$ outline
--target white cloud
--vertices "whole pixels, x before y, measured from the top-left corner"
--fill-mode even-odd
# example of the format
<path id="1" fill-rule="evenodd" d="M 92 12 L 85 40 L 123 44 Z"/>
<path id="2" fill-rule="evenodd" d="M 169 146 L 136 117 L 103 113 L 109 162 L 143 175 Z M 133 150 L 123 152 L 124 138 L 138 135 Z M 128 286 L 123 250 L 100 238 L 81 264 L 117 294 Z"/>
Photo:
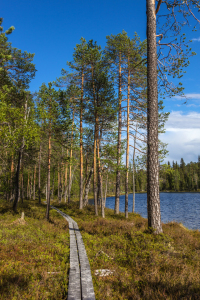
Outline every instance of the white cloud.
<path id="1" fill-rule="evenodd" d="M 200 107 L 200 105 L 192 104 L 187 104 L 186 102 L 187 107 Z M 179 106 L 181 106 L 180 104 Z M 177 106 L 178 106 L 178 105 L 177 104 Z"/>
<path id="2" fill-rule="evenodd" d="M 165 127 L 166 129 L 166 131 L 182 130 L 182 129 L 186 130 L 187 129 L 192 129 L 196 128 L 200 129 L 200 113 L 196 112 L 190 112 L 187 114 L 185 114 L 181 111 L 172 111 L 172 113 L 170 113 L 169 118 L 167 122 Z"/>
<path id="3" fill-rule="evenodd" d="M 200 99 L 200 93 L 187 93 L 185 94 L 183 95 L 185 96 L 175 96 L 171 99 L 186 100 L 192 100 L 190 99 L 195 100 Z"/>
<path id="4" fill-rule="evenodd" d="M 200 155 L 200 113 L 195 112 L 191 112 L 187 114 L 185 114 L 181 111 L 174 112 L 174 110 L 170 115 L 165 127 L 166 129 L 166 133 L 160 136 L 161 140 L 165 143 L 168 143 L 168 148 L 169 154 L 166 160 L 172 161 L 176 161 L 176 159 L 179 163 L 182 157 L 187 162 L 193 161 L 197 161 L 198 155 Z"/>
<path id="5" fill-rule="evenodd" d="M 192 41 L 196 41 L 200 42 L 200 37 L 198 38 L 193 38 Z"/>

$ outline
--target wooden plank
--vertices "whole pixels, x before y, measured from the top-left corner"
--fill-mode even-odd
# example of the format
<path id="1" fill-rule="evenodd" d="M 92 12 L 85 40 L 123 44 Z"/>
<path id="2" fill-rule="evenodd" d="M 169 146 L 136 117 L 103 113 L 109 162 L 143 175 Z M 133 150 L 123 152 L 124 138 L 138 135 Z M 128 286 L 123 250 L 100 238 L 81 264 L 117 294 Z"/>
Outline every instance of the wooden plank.
<path id="1" fill-rule="evenodd" d="M 77 242 L 79 258 L 80 265 L 81 279 L 82 299 L 85 300 L 95 300 L 95 296 L 92 279 L 91 271 L 89 262 L 84 244 L 82 238 L 82 237 L 77 224 L 74 225 L 74 226 L 76 230 L 75 231 Z"/>
<path id="2" fill-rule="evenodd" d="M 81 290 L 80 275 L 79 262 L 77 250 L 77 246 L 75 233 L 72 233 L 71 231 L 70 238 L 70 267 L 69 276 L 68 295 L 68 300 L 73 300 L 78 299 L 76 300 L 81 300 Z"/>
<path id="3" fill-rule="evenodd" d="M 85 247 L 82 238 L 80 231 L 76 222 L 72 218 L 55 207 L 51 206 L 53 208 L 59 213 L 67 220 L 69 224 L 70 242 L 70 266 L 69 279 L 68 296 L 67 300 L 80 300 L 78 299 L 87 300 L 95 300 L 95 296 L 94 291 L 90 266 Z M 79 266 L 80 263 L 80 268 Z"/>

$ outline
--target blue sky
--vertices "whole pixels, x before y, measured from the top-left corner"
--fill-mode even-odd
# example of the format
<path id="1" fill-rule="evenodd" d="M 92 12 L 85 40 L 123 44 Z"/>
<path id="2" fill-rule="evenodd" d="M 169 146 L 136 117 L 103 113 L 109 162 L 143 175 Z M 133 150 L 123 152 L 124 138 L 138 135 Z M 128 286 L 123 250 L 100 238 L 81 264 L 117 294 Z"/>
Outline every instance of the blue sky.
<path id="1" fill-rule="evenodd" d="M 74 48 L 82 36 L 87 40 L 92 39 L 104 48 L 106 41 L 106 36 L 112 34 L 117 34 L 125 30 L 131 38 L 136 31 L 143 41 L 146 37 L 146 0 L 135 1 L 109 0 L 110 1 L 80 0 L 67 1 L 61 0 L 57 1 L 53 0 L 31 1 L 17 0 L 6 0 L 1 5 L 1 15 L 4 19 L 3 25 L 5 30 L 13 25 L 15 30 L 9 38 L 13 46 L 28 52 L 35 53 L 34 63 L 36 64 L 37 73 L 35 78 L 31 83 L 30 87 L 31 91 L 37 91 L 43 82 L 47 83 L 54 80 L 60 76 L 61 69 L 66 67 L 66 61 L 71 61 Z M 186 162 L 195 161 L 200 153 L 200 41 L 200 31 L 198 26 L 197 32 L 193 32 L 191 28 L 184 28 L 188 40 L 193 40 L 191 44 L 192 50 L 196 52 L 197 56 L 190 58 L 190 65 L 186 70 L 187 72 L 181 80 L 185 89 L 185 93 L 188 97 L 187 105 L 182 104 L 185 102 L 178 97 L 171 99 L 166 99 L 164 103 L 166 111 L 171 113 L 168 121 L 166 125 L 166 132 L 161 138 L 164 142 L 168 143 L 169 156 L 165 160 L 176 160 L 179 162 L 182 156 Z"/>

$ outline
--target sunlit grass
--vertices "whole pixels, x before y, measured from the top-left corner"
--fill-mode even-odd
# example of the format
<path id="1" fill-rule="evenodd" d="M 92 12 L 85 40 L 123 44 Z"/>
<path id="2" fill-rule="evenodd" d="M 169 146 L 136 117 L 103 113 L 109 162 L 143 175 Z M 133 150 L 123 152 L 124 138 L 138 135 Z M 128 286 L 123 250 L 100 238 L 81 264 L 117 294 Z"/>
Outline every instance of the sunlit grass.
<path id="1" fill-rule="evenodd" d="M 40 206 L 31 201 L 19 205 L 18 215 L 14 214 L 7 203 L 1 201 L 0 206 L 0 292 L 0 299 L 66 299 L 68 282 L 69 254 L 69 240 L 68 223 L 60 216 L 52 210 L 51 215 L 50 222 L 45 221 L 45 206 Z M 21 216 L 23 210 L 25 214 L 25 224 L 23 225 L 17 221 Z"/>
<path id="2" fill-rule="evenodd" d="M 137 214 L 129 214 L 129 218 L 127 221 L 122 213 L 117 217 L 112 210 L 106 209 L 106 219 L 94 216 L 94 206 L 89 206 L 82 211 L 78 210 L 78 204 L 72 204 L 69 206 L 61 205 L 61 209 L 71 216 L 78 224 L 81 231 L 90 263 L 92 272 L 96 298 L 97 300 L 106 299 L 150 299 L 199 299 L 200 291 L 200 231 L 186 230 L 181 224 L 175 223 L 163 224 L 164 234 L 156 235 L 152 234 L 151 230 L 147 230 L 147 220 L 141 217 Z M 95 270 L 100 269 L 108 269 L 113 271 L 113 275 L 102 277 L 95 275 Z"/>
<path id="3" fill-rule="evenodd" d="M 151 230 L 147 230 L 147 221 L 138 214 L 130 214 L 127 221 L 122 213 L 116 216 L 112 210 L 106 209 L 106 219 L 94 216 L 94 206 L 88 206 L 81 211 L 77 202 L 69 205 L 65 204 L 58 205 L 55 201 L 54 204 L 73 218 L 78 224 L 81 231 L 91 267 L 96 298 L 97 300 L 116 299 L 159 299 L 199 299 L 200 291 L 200 232 L 186 229 L 180 224 L 173 222 L 163 225 L 164 234 L 154 235 Z M 0 299 L 67 299 L 67 294 L 69 259 L 69 241 L 68 224 L 56 211 L 50 210 L 50 222 L 45 221 L 45 206 L 38 206 L 32 200 L 18 208 L 19 214 L 15 215 L 5 202 L 1 202 L 0 211 L 0 237 L 1 241 L 0 248 L 0 258 L 1 262 L 0 273 L 0 286 L 1 294 Z M 106 269 L 111 270 L 114 274 L 104 277 L 95 274 L 95 270 Z M 21 217 L 21 211 L 24 211 L 26 224 L 22 225 L 15 221 Z"/>

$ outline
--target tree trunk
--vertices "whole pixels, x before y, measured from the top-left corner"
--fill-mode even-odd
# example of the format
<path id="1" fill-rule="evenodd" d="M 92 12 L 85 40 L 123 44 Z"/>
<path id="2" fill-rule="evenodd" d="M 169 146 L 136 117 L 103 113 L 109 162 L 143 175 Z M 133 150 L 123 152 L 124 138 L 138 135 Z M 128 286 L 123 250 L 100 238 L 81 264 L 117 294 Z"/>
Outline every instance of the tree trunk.
<path id="1" fill-rule="evenodd" d="M 130 76 L 129 59 L 129 55 L 128 57 L 128 80 L 127 97 L 127 139 L 126 156 L 126 175 L 125 192 L 125 217 L 128 218 L 128 190 L 129 172 L 129 108 L 130 90 Z"/>
<path id="2" fill-rule="evenodd" d="M 38 172 L 38 196 L 39 204 L 41 204 L 41 142 L 40 144 L 39 153 L 39 157 Z"/>
<path id="3" fill-rule="evenodd" d="M 95 215 L 98 216 L 98 209 L 97 204 L 98 206 L 97 199 L 97 172 L 96 155 L 96 150 L 97 134 L 97 124 L 95 120 L 95 124 L 94 141 L 94 158 L 93 156 L 94 162 L 93 161 L 94 169 L 93 181 L 94 195 L 94 199 L 95 211 Z M 96 117 L 95 115 L 95 119 L 96 121 Z M 96 116 L 96 113 L 95 114 Z"/>
<path id="4" fill-rule="evenodd" d="M 133 157 L 133 204 L 132 211 L 134 214 L 135 210 L 135 154 L 136 140 L 137 130 L 137 126 L 138 126 L 136 122 L 136 128 L 134 140 L 134 144 Z"/>
<path id="5" fill-rule="evenodd" d="M 97 175 L 98 173 L 97 180 L 97 205 L 100 206 L 101 206 L 101 186 L 100 179 L 101 181 L 100 177 L 100 173 L 99 166 L 97 166 Z"/>
<path id="6" fill-rule="evenodd" d="M 51 159 L 51 122 L 50 120 L 49 129 L 49 133 L 48 150 L 48 167 L 47 184 L 47 202 L 46 215 L 46 219 L 49 220 L 49 216 L 50 204 L 50 175 Z"/>
<path id="7" fill-rule="evenodd" d="M 15 197 L 13 205 L 13 209 L 15 213 L 17 210 L 17 205 L 19 200 L 20 192 L 19 183 L 20 173 L 21 163 L 22 153 L 22 149 L 20 149 L 18 157 L 18 162 L 16 174 L 15 179 Z"/>
<path id="8" fill-rule="evenodd" d="M 159 175 L 158 152 L 158 104 L 157 81 L 157 60 L 156 37 L 156 23 L 155 4 L 155 0 L 147 0 L 147 95 L 147 145 L 148 149 L 147 156 L 147 197 L 148 219 L 148 226 L 153 228 L 157 234 L 162 232 L 161 219 L 160 208 L 159 185 Z"/>
<path id="9" fill-rule="evenodd" d="M 59 174 L 59 186 L 58 187 L 59 191 L 59 195 L 58 202 L 61 203 L 62 199 L 62 168 L 60 164 L 60 170 L 58 174 Z"/>
<path id="10" fill-rule="evenodd" d="M 33 182 L 32 178 L 33 172 L 31 172 L 30 177 L 30 199 L 32 199 L 32 182 Z"/>
<path id="11" fill-rule="evenodd" d="M 13 189 L 13 184 L 14 170 L 14 165 L 13 154 L 11 157 L 11 170 L 10 185 L 10 193 L 9 200 L 10 202 L 13 201 L 14 196 Z"/>
<path id="12" fill-rule="evenodd" d="M 81 91 L 81 95 L 80 112 L 80 186 L 79 203 L 79 209 L 82 209 L 83 207 L 83 132 L 82 123 L 83 105 L 83 92 L 84 76 L 83 69 L 82 71 L 82 78 Z"/>
<path id="13" fill-rule="evenodd" d="M 72 184 L 75 172 L 76 169 L 78 165 L 76 165 L 73 170 L 72 174 L 71 175 L 71 179 L 69 183 L 69 194 L 71 194 L 71 192 Z"/>
<path id="14" fill-rule="evenodd" d="M 35 202 L 35 190 L 36 176 L 36 166 L 35 164 L 34 170 L 34 174 L 33 187 L 33 199 Z"/>
<path id="15" fill-rule="evenodd" d="M 96 154 L 97 143 L 98 131 L 98 119 L 97 106 L 95 92 L 94 80 L 93 67 L 92 68 L 92 75 L 93 93 L 94 108 L 95 114 L 95 121 L 94 138 L 94 160 L 93 164 L 94 168 L 93 185 L 94 191 L 94 199 L 95 211 L 95 215 L 98 216 L 98 209 L 97 204 L 98 206 L 97 199 L 97 171 Z"/>
<path id="16" fill-rule="evenodd" d="M 67 192 L 68 190 L 67 179 L 68 175 L 67 177 L 68 173 L 67 175 L 68 171 L 68 162 L 66 162 L 65 169 L 65 183 L 64 187 L 65 185 L 64 197 L 64 201 L 66 204 L 67 200 Z M 67 157 L 68 155 L 68 149 L 67 151 Z"/>
<path id="17" fill-rule="evenodd" d="M 103 184 L 102 177 L 102 173 L 101 171 L 103 170 L 100 170 L 100 187 L 101 201 L 101 212 L 102 218 L 105 218 L 105 203 L 103 195 Z"/>
<path id="18" fill-rule="evenodd" d="M 27 201 L 29 198 L 29 171 L 28 169 L 28 174 L 27 187 Z"/>
<path id="19" fill-rule="evenodd" d="M 98 130 L 97 143 L 97 152 L 98 168 L 98 187 L 100 199 L 101 213 L 102 217 L 105 218 L 104 205 L 103 193 L 102 176 L 102 171 L 100 159 L 100 140 L 101 138 Z"/>
<path id="20" fill-rule="evenodd" d="M 60 192 L 60 187 L 59 189 L 60 185 L 60 176 L 59 167 L 59 163 L 58 165 L 58 200 L 59 202 Z"/>
<path id="21" fill-rule="evenodd" d="M 100 157 L 100 140 L 99 133 L 98 131 L 97 142 L 97 156 L 98 164 L 97 168 L 98 176 L 98 195 L 97 202 L 98 200 L 98 204 L 100 207 L 102 203 L 101 196 L 101 172 Z"/>
<path id="22" fill-rule="evenodd" d="M 108 174 L 107 172 L 106 180 L 105 193 L 104 204 L 104 208 L 106 206 L 107 192 L 108 178 Z"/>
<path id="23" fill-rule="evenodd" d="M 120 189 L 120 171 L 121 153 L 121 128 L 122 124 L 121 107 L 122 94 L 121 91 L 121 52 L 119 55 L 119 79 L 118 90 L 119 88 L 118 95 L 119 108 L 118 115 L 118 136 L 117 155 L 117 165 L 116 184 L 116 191 L 115 208 L 115 214 L 119 214 L 119 207 Z"/>
<path id="24" fill-rule="evenodd" d="M 86 185 L 85 190 L 85 194 L 83 204 L 84 202 L 84 206 L 88 204 L 88 195 L 90 187 L 92 175 L 93 173 L 93 168 L 90 169 L 92 170 L 90 170 Z"/>
<path id="25" fill-rule="evenodd" d="M 23 204 L 24 200 L 24 184 L 23 175 L 24 177 L 23 172 L 23 162 L 22 160 L 21 173 L 21 200 Z"/>
<path id="26" fill-rule="evenodd" d="M 53 202 L 54 198 L 54 192 L 55 178 L 55 167 L 54 165 L 53 172 L 53 181 L 51 195 L 51 199 Z"/>
<path id="27" fill-rule="evenodd" d="M 71 170 L 72 162 L 73 148 L 72 149 L 73 143 L 73 134 L 74 118 L 74 108 L 73 110 L 73 118 L 72 129 L 71 138 L 70 153 L 70 158 L 69 173 L 69 178 L 68 193 L 68 203 L 70 203 L 71 185 L 71 177 L 72 175 Z"/>

